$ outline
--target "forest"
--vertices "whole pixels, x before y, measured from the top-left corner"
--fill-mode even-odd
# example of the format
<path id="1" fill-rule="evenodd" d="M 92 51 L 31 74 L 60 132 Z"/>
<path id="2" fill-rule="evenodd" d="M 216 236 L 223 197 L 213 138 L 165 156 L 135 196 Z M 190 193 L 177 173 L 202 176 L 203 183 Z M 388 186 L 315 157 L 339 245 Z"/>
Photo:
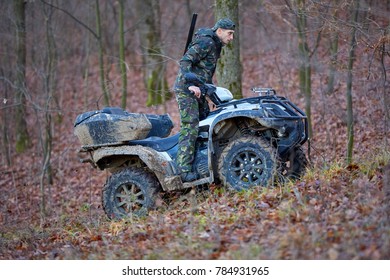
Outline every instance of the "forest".
<path id="1" fill-rule="evenodd" d="M 389 260 L 390 254 L 390 0 L 199 0 L 195 1 L 121 0 L 114 1 L 104 0 L 71 1 L 58 0 L 0 1 L 0 260 L 39 259 L 256 259 L 340 259 Z M 215 77 L 215 83 L 230 89 L 236 98 L 253 96 L 252 87 L 267 87 L 275 89 L 278 95 L 287 97 L 304 110 L 309 119 L 310 139 L 303 148 L 310 162 L 303 177 L 298 180 L 285 182 L 269 188 L 260 187 L 238 192 L 233 191 L 216 184 L 184 192 L 176 191 L 165 194 L 158 208 L 146 216 L 117 220 L 109 220 L 102 209 L 102 188 L 109 174 L 79 161 L 78 152 L 81 146 L 74 132 L 74 121 L 79 114 L 108 106 L 119 107 L 134 113 L 169 114 L 175 123 L 172 134 L 180 130 L 178 107 L 172 88 L 178 69 L 178 63 L 183 53 L 193 12 L 198 14 L 196 28 L 213 26 L 216 20 L 225 16 L 233 17 L 237 25 L 234 42 L 222 55 Z"/>

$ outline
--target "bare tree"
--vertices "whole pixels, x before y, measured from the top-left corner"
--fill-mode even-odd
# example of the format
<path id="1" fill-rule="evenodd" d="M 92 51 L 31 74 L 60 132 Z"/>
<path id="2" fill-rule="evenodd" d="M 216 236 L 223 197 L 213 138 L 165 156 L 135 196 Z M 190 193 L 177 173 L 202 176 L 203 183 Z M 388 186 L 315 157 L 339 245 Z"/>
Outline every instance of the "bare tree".
<path id="1" fill-rule="evenodd" d="M 147 106 L 162 104 L 164 104 L 166 99 L 170 98 L 170 94 L 168 90 L 168 84 L 166 78 L 165 60 L 161 46 L 160 17 L 161 17 L 159 1 L 155 0 L 136 0 L 136 5 L 137 9 L 140 13 L 139 18 L 139 25 L 138 32 L 140 39 L 141 47 L 143 51 L 142 55 L 144 74 L 144 82 L 148 93 Z"/>
<path id="2" fill-rule="evenodd" d="M 43 79 L 43 90 L 45 103 L 43 107 L 43 112 L 44 116 L 42 124 L 43 124 L 43 132 L 41 138 L 43 157 L 42 169 L 40 179 L 41 202 L 40 209 L 42 222 L 46 215 L 47 207 L 46 185 L 53 185 L 53 178 L 51 162 L 52 150 L 52 112 L 55 110 L 52 110 L 51 105 L 55 99 L 56 85 L 57 78 L 56 77 L 57 61 L 58 57 L 52 21 L 53 21 L 54 10 L 53 6 L 48 6 L 42 5 L 45 20 L 46 40 L 46 51 L 44 52 Z"/>
<path id="3" fill-rule="evenodd" d="M 354 126 L 353 113 L 352 90 L 352 86 L 353 76 L 352 72 L 353 68 L 353 64 L 355 60 L 356 36 L 356 32 L 357 28 L 359 11 L 360 0 L 355 0 L 355 6 L 353 6 L 351 12 L 352 16 L 351 23 L 352 27 L 351 34 L 351 39 L 349 48 L 348 63 L 347 89 L 346 93 L 347 105 L 347 132 L 348 136 L 347 151 L 347 163 L 350 164 L 352 160 L 354 140 Z"/>
<path id="4" fill-rule="evenodd" d="M 216 0 L 215 13 L 216 20 L 227 17 L 231 19 L 236 25 L 236 31 L 234 34 L 234 39 L 232 43 L 228 45 L 223 48 L 221 53 L 221 57 L 218 62 L 217 73 L 217 80 L 219 85 L 228 88 L 233 94 L 235 98 L 242 98 L 242 75 L 241 77 L 242 68 L 240 58 L 239 12 L 239 5 L 238 0 Z"/>
<path id="5" fill-rule="evenodd" d="M 387 74 L 385 64 L 385 58 L 387 53 L 387 59 L 389 59 L 390 53 L 390 24 L 389 24 L 384 31 L 384 36 L 381 38 L 380 43 L 380 56 L 381 67 L 383 74 L 383 84 L 382 84 L 384 103 L 384 109 L 385 131 L 390 132 L 390 100 L 389 87 L 389 83 L 387 79 Z M 389 143 L 389 139 L 385 136 L 385 148 L 388 148 Z M 390 0 L 388 3 L 390 7 Z"/>
<path id="6" fill-rule="evenodd" d="M 333 0 L 331 10 L 332 8 L 331 17 L 330 32 L 329 41 L 330 49 L 329 47 L 330 52 L 330 56 L 329 69 L 328 79 L 327 90 L 326 89 L 327 94 L 331 94 L 334 90 L 335 76 L 336 68 L 338 53 L 339 37 L 339 33 L 338 28 L 337 28 L 335 23 L 337 20 L 339 9 L 338 4 L 339 0 Z"/>
<path id="7" fill-rule="evenodd" d="M 120 5 L 119 12 L 119 49 L 120 67 L 122 82 L 122 86 L 121 105 L 124 110 L 126 108 L 127 96 L 127 71 L 125 59 L 125 45 L 124 34 L 125 36 L 124 27 L 124 20 L 125 0 L 119 0 L 119 7 Z"/>
<path id="8" fill-rule="evenodd" d="M 295 17 L 295 26 L 297 30 L 298 38 L 298 46 L 299 68 L 299 77 L 300 91 L 303 96 L 305 96 L 305 111 L 308 119 L 309 133 L 309 138 L 311 138 L 313 134 L 311 118 L 311 101 L 312 97 L 311 80 L 311 76 L 312 72 L 310 59 L 311 59 L 310 51 L 308 42 L 307 21 L 306 0 L 285 0 L 286 4 Z"/>
<path id="9" fill-rule="evenodd" d="M 102 33 L 101 16 L 99 2 L 99 0 L 95 0 L 96 22 L 96 39 L 98 40 L 99 54 L 99 64 L 100 82 L 103 93 L 104 99 L 104 104 L 107 106 L 111 105 L 110 104 L 110 93 L 109 93 L 107 81 L 105 72 L 105 68 L 104 57 L 105 53 L 103 43 Z"/>
<path id="10" fill-rule="evenodd" d="M 16 36 L 17 42 L 15 50 L 16 50 L 17 63 L 16 66 L 16 101 L 17 105 L 16 110 L 16 152 L 24 152 L 30 143 L 25 116 L 26 96 L 25 97 L 26 89 L 26 35 L 25 12 L 26 2 L 23 0 L 14 0 L 14 10 L 16 25 Z"/>
<path id="11" fill-rule="evenodd" d="M 389 137 L 386 136 L 390 134 L 390 90 L 387 71 L 390 69 L 386 66 L 390 64 L 386 60 L 390 58 L 390 23 L 386 26 L 380 27 L 381 24 L 377 24 L 380 28 L 379 29 L 380 33 L 376 41 L 372 44 L 373 52 L 372 58 L 369 65 L 369 74 L 367 78 L 368 80 L 377 72 L 370 70 L 373 66 L 375 60 L 379 60 L 379 68 L 382 75 L 380 82 L 378 86 L 378 91 L 381 91 L 383 96 L 383 112 L 385 137 L 384 138 L 384 146 L 387 151 L 389 143 Z"/>
<path id="12" fill-rule="evenodd" d="M 5 156 L 3 157 L 2 158 L 2 164 L 6 163 L 9 167 L 10 166 L 12 161 L 11 160 L 10 137 L 9 124 L 10 122 L 8 114 L 9 112 L 9 108 L 7 108 L 7 106 L 9 95 L 10 88 L 9 84 L 4 84 L 4 86 L 2 90 L 4 94 L 3 100 L 0 100 L 3 103 L 0 103 L 1 115 L 1 119 L 0 126 L 2 130 L 2 142 L 1 144 L 3 152 Z M 0 69 L 1 77 L 5 77 L 4 71 L 3 67 L 0 67 Z"/>
<path id="13" fill-rule="evenodd" d="M 94 37 L 97 40 L 99 53 L 99 71 L 100 83 L 103 94 L 104 100 L 104 104 L 109 107 L 110 103 L 110 94 L 108 86 L 108 80 L 106 75 L 104 58 L 105 54 L 104 46 L 103 42 L 102 33 L 101 14 L 100 9 L 99 0 L 95 0 L 95 6 L 96 28 L 96 32 L 92 29 L 86 24 L 80 20 L 71 13 L 64 9 L 47 2 L 45 0 L 41 0 L 41 2 L 64 13 L 90 32 Z"/>

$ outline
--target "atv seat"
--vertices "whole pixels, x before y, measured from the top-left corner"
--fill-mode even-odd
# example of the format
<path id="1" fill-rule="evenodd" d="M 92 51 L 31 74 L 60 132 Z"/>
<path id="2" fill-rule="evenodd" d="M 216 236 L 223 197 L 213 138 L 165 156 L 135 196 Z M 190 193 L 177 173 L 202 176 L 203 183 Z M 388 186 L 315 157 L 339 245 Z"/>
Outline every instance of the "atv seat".
<path id="1" fill-rule="evenodd" d="M 159 152 L 167 151 L 168 150 L 172 148 L 178 143 L 179 133 L 178 133 L 174 135 L 166 138 L 162 138 L 154 136 L 146 138 L 147 139 L 137 140 L 132 140 L 127 143 L 130 145 L 139 145 L 152 148 L 153 149 Z"/>

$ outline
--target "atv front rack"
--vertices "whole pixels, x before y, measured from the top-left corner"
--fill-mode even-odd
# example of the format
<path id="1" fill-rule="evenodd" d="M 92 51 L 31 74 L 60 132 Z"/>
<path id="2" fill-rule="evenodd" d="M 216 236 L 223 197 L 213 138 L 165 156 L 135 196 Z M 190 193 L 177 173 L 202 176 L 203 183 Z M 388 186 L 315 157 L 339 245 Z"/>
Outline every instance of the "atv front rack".
<path id="1" fill-rule="evenodd" d="M 255 93 L 259 95 L 260 96 L 266 95 L 267 96 L 272 95 L 276 95 L 276 91 L 272 88 L 266 88 L 254 87 L 250 90 Z"/>
<path id="2" fill-rule="evenodd" d="M 210 112 L 210 115 L 217 114 L 230 107 L 237 109 L 244 104 L 250 104 L 255 105 L 259 114 L 258 116 L 264 120 L 268 120 L 272 123 L 277 123 L 282 127 L 281 123 L 285 123 L 287 125 L 293 121 L 293 126 L 296 126 L 296 141 L 295 145 L 301 145 L 307 141 L 308 137 L 308 122 L 306 114 L 297 106 L 285 97 L 276 95 L 276 91 L 271 88 L 253 88 L 252 90 L 261 96 L 250 97 L 231 101 L 217 106 L 217 110 Z M 291 146 L 293 143 L 286 143 L 285 146 Z M 244 107 L 243 110 L 248 110 L 249 107 Z M 266 94 L 262 96 L 259 94 Z"/>

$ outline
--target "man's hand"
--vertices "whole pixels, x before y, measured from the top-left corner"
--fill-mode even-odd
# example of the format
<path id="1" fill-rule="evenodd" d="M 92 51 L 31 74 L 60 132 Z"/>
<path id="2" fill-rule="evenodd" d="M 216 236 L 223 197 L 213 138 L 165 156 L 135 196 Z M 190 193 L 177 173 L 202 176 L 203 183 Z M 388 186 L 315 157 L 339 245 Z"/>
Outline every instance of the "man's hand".
<path id="1" fill-rule="evenodd" d="M 213 111 L 217 109 L 217 107 L 215 103 L 207 96 L 206 95 L 206 100 L 208 104 L 210 111 Z"/>
<path id="2" fill-rule="evenodd" d="M 194 93 L 195 97 L 200 98 L 201 96 L 201 91 L 199 87 L 195 86 L 192 86 L 188 87 L 189 90 Z"/>

